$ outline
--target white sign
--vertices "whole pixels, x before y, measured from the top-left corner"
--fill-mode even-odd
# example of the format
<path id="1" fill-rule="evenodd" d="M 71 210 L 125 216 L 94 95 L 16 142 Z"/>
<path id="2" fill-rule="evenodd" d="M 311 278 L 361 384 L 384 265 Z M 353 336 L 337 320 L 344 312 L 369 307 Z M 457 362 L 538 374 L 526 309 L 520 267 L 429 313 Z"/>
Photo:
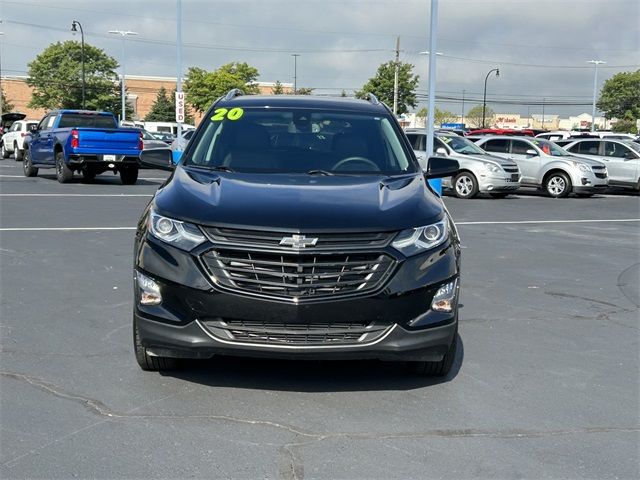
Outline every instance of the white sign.
<path id="1" fill-rule="evenodd" d="M 175 113 L 176 123 L 184 123 L 185 115 L 185 101 L 184 92 L 175 92 L 175 100 L 176 108 Z"/>

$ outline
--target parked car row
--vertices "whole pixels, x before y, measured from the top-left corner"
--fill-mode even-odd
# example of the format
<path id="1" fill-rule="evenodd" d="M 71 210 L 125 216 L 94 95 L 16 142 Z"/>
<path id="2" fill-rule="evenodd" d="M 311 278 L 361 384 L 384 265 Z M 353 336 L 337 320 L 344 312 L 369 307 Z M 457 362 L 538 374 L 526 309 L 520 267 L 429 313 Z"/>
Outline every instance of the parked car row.
<path id="1" fill-rule="evenodd" d="M 434 150 L 437 155 L 449 157 L 458 161 L 460 165 L 460 171 L 455 178 L 444 179 L 442 185 L 461 198 L 472 198 L 481 192 L 502 199 L 522 186 L 539 188 L 553 198 L 561 198 L 573 193 L 584 198 L 603 192 L 610 186 L 640 190 L 640 145 L 628 139 L 617 139 L 610 137 L 573 139 L 566 141 L 565 148 L 541 137 L 493 135 L 473 135 L 464 137 L 438 130 L 434 139 Z M 425 162 L 425 130 L 408 129 L 406 133 L 420 162 Z"/>

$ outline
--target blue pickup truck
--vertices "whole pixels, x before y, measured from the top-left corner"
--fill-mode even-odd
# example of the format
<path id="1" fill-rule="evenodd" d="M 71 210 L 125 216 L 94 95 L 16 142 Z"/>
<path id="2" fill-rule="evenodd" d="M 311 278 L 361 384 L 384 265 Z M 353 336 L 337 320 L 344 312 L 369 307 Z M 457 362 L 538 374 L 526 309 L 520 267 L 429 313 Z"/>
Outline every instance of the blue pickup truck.
<path id="1" fill-rule="evenodd" d="M 139 129 L 129 128 L 118 128 L 116 119 L 112 113 L 78 110 L 59 110 L 50 112 L 39 123 L 37 127 L 26 140 L 28 146 L 23 157 L 23 168 L 25 176 L 30 177 L 37 176 L 39 168 L 55 168 L 58 181 L 64 183 L 71 181 L 75 172 L 80 172 L 86 181 L 92 181 L 96 175 L 109 171 L 119 174 L 122 184 L 128 185 L 135 184 L 138 176 L 139 156 L 142 146 L 142 134 Z"/>

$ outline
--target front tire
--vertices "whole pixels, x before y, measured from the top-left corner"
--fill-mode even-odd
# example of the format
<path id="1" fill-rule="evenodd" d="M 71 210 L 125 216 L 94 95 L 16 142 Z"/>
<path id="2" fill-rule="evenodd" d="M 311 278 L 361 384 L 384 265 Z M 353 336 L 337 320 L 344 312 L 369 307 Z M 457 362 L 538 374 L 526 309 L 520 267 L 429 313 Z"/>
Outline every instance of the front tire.
<path id="1" fill-rule="evenodd" d="M 423 361 L 409 362 L 409 366 L 414 373 L 424 376 L 444 377 L 448 375 L 452 368 L 455 357 L 456 356 L 458 341 L 457 328 L 452 342 L 447 352 L 440 361 Z"/>
<path id="2" fill-rule="evenodd" d="M 455 193 L 458 198 L 469 199 L 473 198 L 477 195 L 479 190 L 477 178 L 473 174 L 469 172 L 463 171 L 457 175 L 454 179 L 453 184 L 453 188 Z"/>
<path id="3" fill-rule="evenodd" d="M 568 196 L 572 189 L 572 185 L 569 176 L 562 172 L 554 172 L 547 176 L 544 183 L 544 189 L 547 194 L 553 198 L 563 198 Z"/>
<path id="4" fill-rule="evenodd" d="M 148 355 L 145 348 L 142 344 L 139 336 L 139 332 L 135 318 L 133 324 L 133 335 L 134 349 L 137 362 L 141 369 L 145 371 L 161 371 L 175 369 L 177 365 L 177 359 L 166 357 L 157 357 Z"/>
<path id="5" fill-rule="evenodd" d="M 26 149 L 23 156 L 23 170 L 25 177 L 36 177 L 38 174 L 38 168 L 34 167 L 31 160 L 30 150 Z"/>
<path id="6" fill-rule="evenodd" d="M 73 178 L 73 170 L 69 169 L 64 160 L 64 155 L 62 152 L 58 152 L 55 157 L 56 161 L 56 173 L 57 179 L 59 183 L 66 183 L 70 182 Z"/>
<path id="7" fill-rule="evenodd" d="M 2 159 L 6 159 L 9 158 L 10 154 L 6 149 L 4 143 L 2 143 L 2 145 L 0 148 L 0 154 L 2 157 Z"/>
<path id="8" fill-rule="evenodd" d="M 132 185 L 137 182 L 138 174 L 138 167 L 124 167 L 120 172 L 120 177 L 122 185 Z"/>

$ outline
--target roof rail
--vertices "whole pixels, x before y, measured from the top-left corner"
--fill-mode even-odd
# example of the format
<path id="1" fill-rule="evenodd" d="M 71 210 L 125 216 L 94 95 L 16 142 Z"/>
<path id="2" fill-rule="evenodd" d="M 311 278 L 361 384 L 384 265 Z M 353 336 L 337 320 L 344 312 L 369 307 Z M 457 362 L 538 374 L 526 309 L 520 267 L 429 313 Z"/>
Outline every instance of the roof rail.
<path id="1" fill-rule="evenodd" d="M 367 92 L 364 97 L 365 99 L 366 100 L 375 105 L 381 104 L 380 103 L 380 102 L 376 96 L 372 93 L 371 92 Z"/>
<path id="2" fill-rule="evenodd" d="M 230 100 L 238 96 L 241 96 L 245 94 L 242 90 L 235 88 L 237 89 L 232 89 L 224 96 L 224 100 Z"/>

